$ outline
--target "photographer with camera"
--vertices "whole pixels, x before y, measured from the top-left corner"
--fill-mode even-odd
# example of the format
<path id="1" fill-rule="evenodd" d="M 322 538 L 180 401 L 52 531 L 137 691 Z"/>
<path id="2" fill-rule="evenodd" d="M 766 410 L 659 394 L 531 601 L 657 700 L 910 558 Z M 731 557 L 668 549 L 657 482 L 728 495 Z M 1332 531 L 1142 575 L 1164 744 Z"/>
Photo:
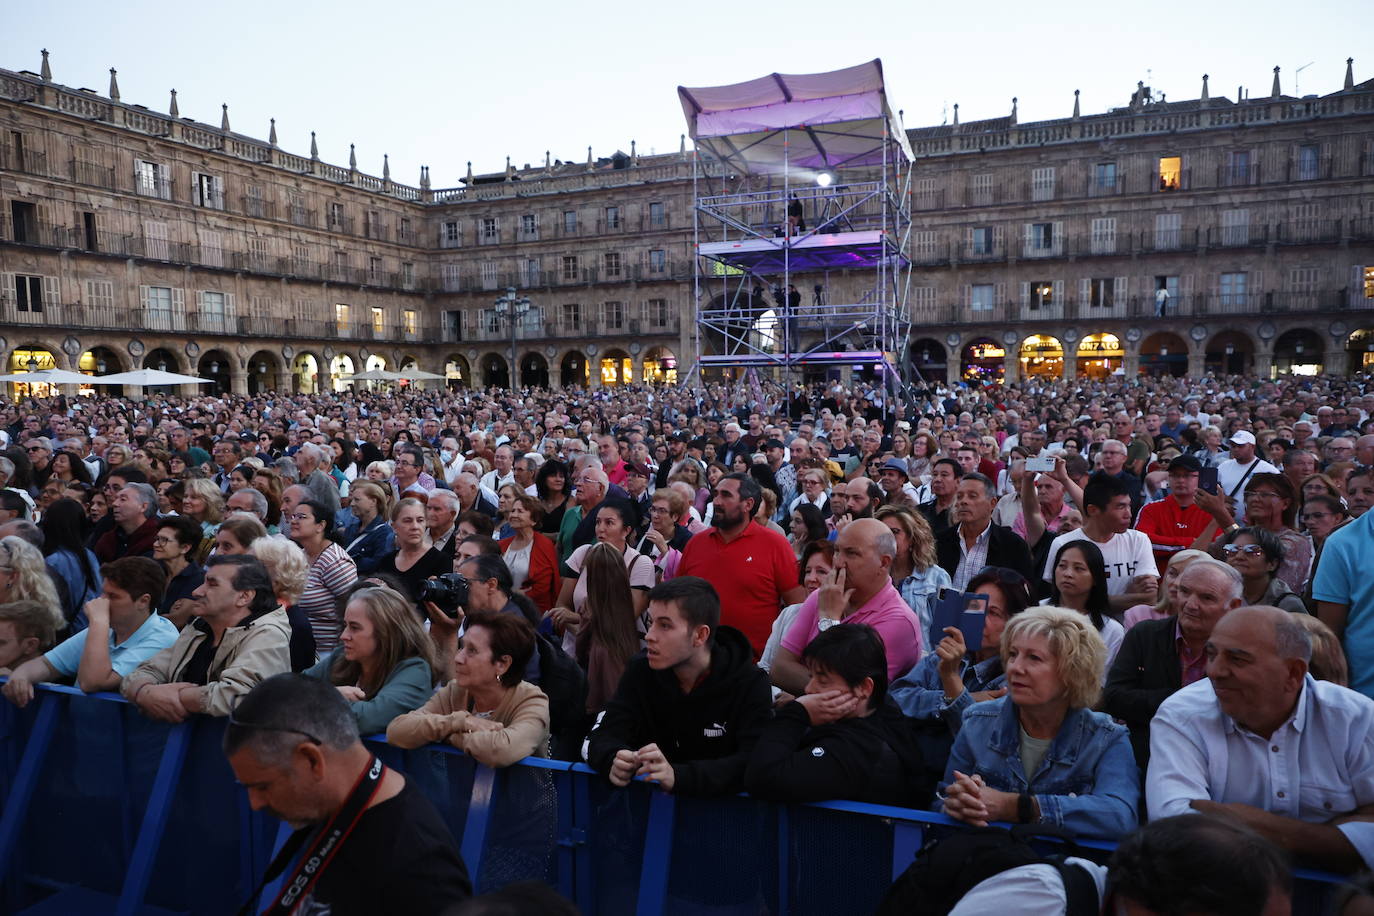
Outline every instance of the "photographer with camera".
<path id="1" fill-rule="evenodd" d="M 492 613 L 519 616 L 534 626 L 539 622 L 539 614 L 528 598 L 514 591 L 512 574 L 500 554 L 481 554 L 455 564 L 455 572 L 428 578 L 419 586 L 419 600 L 427 611 L 431 624 L 430 635 L 434 639 L 442 681 L 453 677 L 453 662 L 467 615 L 475 613 Z M 537 650 L 531 654 L 523 674 L 525 680 L 535 683 L 539 681 L 539 658 Z"/>

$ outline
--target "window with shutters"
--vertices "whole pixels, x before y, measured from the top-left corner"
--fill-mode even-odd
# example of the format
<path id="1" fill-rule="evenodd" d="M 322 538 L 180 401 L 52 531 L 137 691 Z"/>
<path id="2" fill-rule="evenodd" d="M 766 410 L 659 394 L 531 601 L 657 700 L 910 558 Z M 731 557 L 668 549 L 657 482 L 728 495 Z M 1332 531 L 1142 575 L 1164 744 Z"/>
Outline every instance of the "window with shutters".
<path id="1" fill-rule="evenodd" d="M 266 208 L 263 196 L 262 187 L 257 185 L 247 185 L 244 200 L 246 216 L 262 218 L 266 215 Z"/>
<path id="2" fill-rule="evenodd" d="M 414 238 L 411 219 L 407 217 L 403 217 L 398 219 L 398 241 L 408 245 L 413 244 Z"/>
<path id="3" fill-rule="evenodd" d="M 112 281 L 96 280 L 89 279 L 84 282 L 86 305 L 96 308 L 112 308 L 114 304 L 114 287 Z"/>
<path id="4" fill-rule="evenodd" d="M 278 315 L 278 301 L 271 297 L 255 295 L 250 298 L 250 317 L 257 320 L 273 318 Z M 302 312 L 301 317 L 306 317 Z"/>
<path id="5" fill-rule="evenodd" d="M 918 259 L 928 262 L 935 257 L 937 249 L 937 233 L 933 230 L 921 230 L 913 232 L 912 237 L 913 255 Z"/>
<path id="6" fill-rule="evenodd" d="M 135 159 L 135 190 L 137 194 L 164 199 L 171 199 L 171 181 L 168 167 L 160 163 Z"/>
<path id="7" fill-rule="evenodd" d="M 371 326 L 374 337 L 379 338 L 383 337 L 385 332 L 384 311 L 381 307 L 370 307 L 371 321 Z"/>
<path id="8" fill-rule="evenodd" d="M 14 281 L 16 310 L 21 313 L 42 313 L 44 309 L 44 277 L 32 275 L 14 274 Z"/>
<path id="9" fill-rule="evenodd" d="M 1311 293 L 1317 290 L 1320 274 L 1320 269 L 1311 267 L 1295 268 L 1290 270 L 1289 284 L 1290 290 L 1296 293 Z"/>
<path id="10" fill-rule="evenodd" d="M 623 303 L 616 301 L 608 301 L 603 304 L 602 311 L 603 330 L 610 331 L 619 331 L 625 328 L 625 317 Z"/>
<path id="11" fill-rule="evenodd" d="M 971 287 L 970 294 L 970 308 L 974 311 L 990 311 L 994 309 L 995 303 L 995 286 L 991 284 L 976 284 Z"/>
<path id="12" fill-rule="evenodd" d="M 1115 278 L 1093 278 L 1090 282 L 1090 295 L 1089 304 L 1095 308 L 1108 308 L 1116 306 L 1118 293 Z"/>
<path id="13" fill-rule="evenodd" d="M 480 276 L 483 289 L 488 290 L 493 290 L 497 288 L 499 284 L 499 279 L 498 264 L 493 261 L 483 261 L 480 266 Z"/>
<path id="14" fill-rule="evenodd" d="M 1118 179 L 1117 172 L 1117 164 L 1113 162 L 1094 164 L 1092 189 L 1096 195 L 1112 194 L 1116 192 Z"/>
<path id="15" fill-rule="evenodd" d="M 384 272 L 384 260 L 380 257 L 370 256 L 368 266 L 368 282 L 376 284 L 383 282 Z"/>
<path id="16" fill-rule="evenodd" d="M 335 312 L 335 324 L 337 333 L 341 335 L 348 335 L 350 332 L 351 320 L 351 308 L 349 304 L 340 303 L 336 303 L 334 308 Z"/>
<path id="17" fill-rule="evenodd" d="M 656 298 L 645 301 L 645 317 L 648 324 L 653 327 L 658 328 L 666 327 L 669 322 L 669 316 L 667 300 L 662 298 Z"/>
<path id="18" fill-rule="evenodd" d="M 1320 234 L 1319 230 L 1318 209 L 1317 204 L 1300 204 L 1292 207 L 1289 235 L 1293 241 L 1312 241 L 1317 240 Z"/>
<path id="19" fill-rule="evenodd" d="M 1236 246 L 1248 244 L 1250 239 L 1249 230 L 1249 211 L 1244 209 L 1234 209 L 1221 211 L 1221 245 Z"/>
<path id="20" fill-rule="evenodd" d="M 144 226 L 144 253 L 147 258 L 161 260 L 170 260 L 170 247 L 168 239 L 168 227 L 166 223 L 155 221 L 145 221 Z"/>
<path id="21" fill-rule="evenodd" d="M 192 201 L 196 206 L 220 210 L 224 209 L 223 180 L 217 176 L 201 173 L 192 173 L 193 182 Z"/>
<path id="22" fill-rule="evenodd" d="M 986 206 L 994 203 L 993 173 L 982 173 L 971 176 L 969 188 L 970 204 L 976 206 Z"/>
<path id="23" fill-rule="evenodd" d="M 521 217 L 521 237 L 528 240 L 537 239 L 537 220 L 535 214 L 523 214 Z"/>
<path id="24" fill-rule="evenodd" d="M 1048 308 L 1055 304 L 1054 293 L 1054 285 L 1052 280 L 1043 279 L 1030 281 L 1027 296 L 1027 307 L 1032 310 L 1039 310 Z"/>
<path id="25" fill-rule="evenodd" d="M 446 263 L 441 265 L 441 282 L 443 290 L 448 291 L 458 291 L 460 288 L 460 266 L 456 263 Z"/>
<path id="26" fill-rule="evenodd" d="M 915 184 L 915 205 L 917 209 L 931 209 L 939 206 L 937 183 L 935 178 L 923 178 L 917 180 Z"/>
<path id="27" fill-rule="evenodd" d="M 1320 177 L 1320 147 L 1315 144 L 1304 144 L 1298 148 L 1296 179 L 1302 181 L 1313 180 Z"/>
<path id="28" fill-rule="evenodd" d="M 408 289 L 413 288 L 416 284 L 416 277 L 415 264 L 410 262 L 403 262 L 401 266 L 401 280 L 404 287 Z"/>
<path id="29" fill-rule="evenodd" d="M 289 219 L 294 225 L 303 226 L 311 225 L 314 221 L 314 214 L 306 208 L 304 198 L 301 194 L 294 192 L 288 192 L 287 198 Z"/>
<path id="30" fill-rule="evenodd" d="M 201 330 L 212 332 L 223 333 L 229 330 L 228 321 L 227 294 L 217 291 L 202 290 L 197 293 L 199 312 L 199 326 Z"/>
<path id="31" fill-rule="evenodd" d="M 972 253 L 978 255 L 994 255 L 994 232 L 992 226 L 981 226 L 970 229 Z"/>
<path id="32" fill-rule="evenodd" d="M 1093 218 L 1090 225 L 1090 245 L 1092 254 L 1112 254 L 1116 252 L 1116 218 Z"/>
<path id="33" fill-rule="evenodd" d="M 460 223 L 454 219 L 443 223 L 441 227 L 440 239 L 441 247 L 446 248 L 455 248 L 461 246 L 461 230 Z"/>
<path id="34" fill-rule="evenodd" d="M 328 228 L 335 231 L 344 231 L 345 221 L 344 205 L 340 202 L 336 201 L 330 201 L 327 206 L 327 216 Z"/>
<path id="35" fill-rule="evenodd" d="M 609 206 L 605 208 L 605 224 L 607 229 L 615 230 L 621 228 L 621 221 L 620 208 L 616 206 Z"/>
<path id="36" fill-rule="evenodd" d="M 577 256 L 562 256 L 562 263 L 561 276 L 564 281 L 576 281 L 579 277 L 578 260 Z"/>
<path id="37" fill-rule="evenodd" d="M 542 279 L 541 261 L 536 258 L 527 258 L 523 263 L 523 278 L 525 286 L 530 287 L 541 285 Z"/>
<path id="38" fill-rule="evenodd" d="M 1160 213 L 1155 216 L 1155 250 L 1175 250 L 1181 247 L 1181 213 Z"/>
<path id="39" fill-rule="evenodd" d="M 293 272 L 297 274 L 308 274 L 310 266 L 310 252 L 308 246 L 300 244 L 293 244 L 292 249 Z"/>
<path id="40" fill-rule="evenodd" d="M 580 303 L 566 303 L 561 305 L 560 313 L 560 320 L 563 330 L 567 332 L 579 332 L 582 328 L 582 315 Z"/>
<path id="41" fill-rule="evenodd" d="M 572 234 L 576 233 L 578 224 L 577 212 L 574 210 L 568 210 L 563 212 L 563 229 L 565 234 Z"/>
<path id="42" fill-rule="evenodd" d="M 351 268 L 349 255 L 347 251 L 341 250 L 335 250 L 333 254 L 333 265 L 335 274 L 337 279 L 347 279 L 347 275 Z"/>
<path id="43" fill-rule="evenodd" d="M 648 254 L 648 260 L 650 273 L 655 274 L 662 274 L 666 272 L 666 250 L 662 249 L 651 249 Z"/>
<path id="44" fill-rule="evenodd" d="M 910 298 L 912 320 L 928 319 L 934 315 L 936 303 L 936 288 L 932 286 L 912 287 Z"/>
<path id="45" fill-rule="evenodd" d="M 1032 201 L 1047 201 L 1055 198 L 1055 167 L 1043 167 L 1032 170 L 1031 177 Z"/>
<path id="46" fill-rule="evenodd" d="M 608 252 L 603 254 L 603 265 L 606 278 L 611 279 L 621 277 L 621 255 L 617 252 Z"/>
<path id="47" fill-rule="evenodd" d="M 1252 183 L 1252 165 L 1251 154 L 1249 150 L 1232 150 L 1227 153 L 1226 164 L 1223 168 L 1221 186 L 1242 186 Z"/>
<path id="48" fill-rule="evenodd" d="M 249 255 L 251 263 L 254 269 L 261 270 L 268 269 L 268 239 L 258 236 L 249 236 Z"/>
<path id="49" fill-rule="evenodd" d="M 481 219 L 479 224 L 480 240 L 482 244 L 491 244 L 499 241 L 499 236 L 498 221 L 496 217 L 487 217 Z"/>
<path id="50" fill-rule="evenodd" d="M 418 314 L 416 310 L 411 309 L 403 310 L 403 328 L 406 335 L 412 338 L 418 335 Z"/>
<path id="51" fill-rule="evenodd" d="M 213 267 L 224 267 L 222 232 L 212 230 L 202 229 L 199 232 L 200 256 L 200 262 L 206 266 Z"/>
<path id="52" fill-rule="evenodd" d="M 1246 272 L 1221 273 L 1219 282 L 1220 302 L 1223 307 L 1241 307 L 1245 305 L 1247 300 L 1247 286 L 1248 276 Z"/>
<path id="53" fill-rule="evenodd" d="M 651 202 L 649 205 L 649 220 L 651 228 L 665 228 L 667 225 L 667 221 L 665 205 L 660 202 Z"/>
<path id="54" fill-rule="evenodd" d="M 1052 254 L 1056 248 L 1055 223 L 1046 222 L 1029 224 L 1027 228 L 1027 256 L 1042 256 Z"/>
<path id="55" fill-rule="evenodd" d="M 1157 167 L 1158 181 L 1158 190 L 1162 192 L 1169 192 L 1179 190 L 1182 186 L 1182 158 L 1178 156 L 1166 156 L 1158 159 Z"/>

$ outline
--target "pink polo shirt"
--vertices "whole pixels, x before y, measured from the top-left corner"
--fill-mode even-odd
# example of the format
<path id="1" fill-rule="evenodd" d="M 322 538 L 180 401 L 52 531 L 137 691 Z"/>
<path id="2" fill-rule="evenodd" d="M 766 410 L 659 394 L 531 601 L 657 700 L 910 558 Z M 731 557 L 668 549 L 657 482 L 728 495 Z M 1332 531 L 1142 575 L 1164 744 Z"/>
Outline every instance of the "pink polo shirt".
<path id="1" fill-rule="evenodd" d="M 921 659 L 923 644 L 920 620 L 889 581 L 871 599 L 856 611 L 852 611 L 841 620 L 845 623 L 861 623 L 873 627 L 883 639 L 887 657 L 889 683 L 909 671 Z M 782 646 L 800 657 L 806 645 L 818 635 L 818 593 L 813 592 L 802 604 L 792 625 L 782 640 Z"/>

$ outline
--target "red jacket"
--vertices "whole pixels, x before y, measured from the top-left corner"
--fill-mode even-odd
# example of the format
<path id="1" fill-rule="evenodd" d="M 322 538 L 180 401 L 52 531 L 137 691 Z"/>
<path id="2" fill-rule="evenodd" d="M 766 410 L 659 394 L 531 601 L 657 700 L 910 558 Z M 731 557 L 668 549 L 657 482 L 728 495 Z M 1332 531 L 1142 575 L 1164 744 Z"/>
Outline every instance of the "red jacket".
<path id="1" fill-rule="evenodd" d="M 553 541 L 544 535 L 534 532 L 528 571 L 522 591 L 542 613 L 552 608 L 558 597 L 561 587 L 561 580 L 559 575 L 557 551 Z M 514 539 L 512 536 L 498 541 L 504 556 Z"/>

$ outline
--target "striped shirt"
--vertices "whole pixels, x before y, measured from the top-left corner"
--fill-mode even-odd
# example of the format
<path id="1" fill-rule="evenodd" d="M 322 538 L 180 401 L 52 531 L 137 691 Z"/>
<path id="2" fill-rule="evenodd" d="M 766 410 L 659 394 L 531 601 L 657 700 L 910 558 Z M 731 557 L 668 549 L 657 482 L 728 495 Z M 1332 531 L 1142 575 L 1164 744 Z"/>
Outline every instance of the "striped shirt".
<path id="1" fill-rule="evenodd" d="M 322 658 L 338 646 L 341 629 L 338 601 L 358 577 L 355 562 L 343 548 L 331 541 L 310 566 L 305 589 L 297 605 L 308 617 L 318 653 Z"/>

